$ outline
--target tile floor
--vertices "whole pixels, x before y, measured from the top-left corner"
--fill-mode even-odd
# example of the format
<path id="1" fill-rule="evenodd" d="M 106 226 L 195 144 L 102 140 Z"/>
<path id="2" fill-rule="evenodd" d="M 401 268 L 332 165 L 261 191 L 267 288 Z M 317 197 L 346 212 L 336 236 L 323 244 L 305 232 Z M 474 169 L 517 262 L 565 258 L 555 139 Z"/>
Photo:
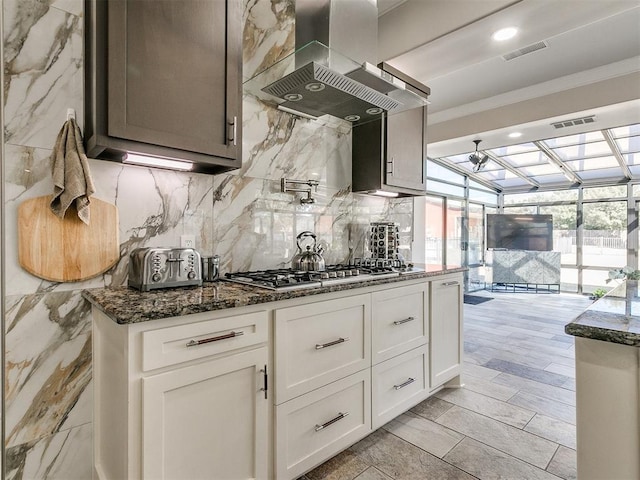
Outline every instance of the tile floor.
<path id="1" fill-rule="evenodd" d="M 586 297 L 577 295 L 491 292 L 473 292 L 494 299 L 479 305 L 465 305 L 465 325 L 464 329 L 465 359 L 463 377 L 465 388 L 442 390 L 304 476 L 299 480 L 480 479 L 576 479 L 575 385 L 573 337 L 565 335 L 563 327 L 591 303 Z"/>

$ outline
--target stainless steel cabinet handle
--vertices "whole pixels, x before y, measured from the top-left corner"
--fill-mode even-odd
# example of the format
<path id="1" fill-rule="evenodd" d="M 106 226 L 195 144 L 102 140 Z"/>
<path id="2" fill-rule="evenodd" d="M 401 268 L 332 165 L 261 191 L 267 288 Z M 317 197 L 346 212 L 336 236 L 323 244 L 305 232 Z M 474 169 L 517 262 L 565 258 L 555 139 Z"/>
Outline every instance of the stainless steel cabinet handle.
<path id="1" fill-rule="evenodd" d="M 332 419 L 321 425 L 316 424 L 315 427 L 315 431 L 317 432 L 324 429 L 329 426 L 348 416 L 350 414 L 347 412 L 343 412 L 345 413 L 340 412 L 336 417 Z"/>
<path id="2" fill-rule="evenodd" d="M 347 337 L 342 337 L 337 340 L 323 344 L 316 344 L 315 349 L 317 350 L 325 348 L 339 344 L 343 343 L 349 340 L 349 338 Z"/>
<path id="3" fill-rule="evenodd" d="M 237 125 L 237 118 L 238 117 L 234 116 L 232 121 L 228 123 L 231 128 L 231 131 L 229 139 L 233 144 L 235 147 L 236 143 Z"/>
<path id="4" fill-rule="evenodd" d="M 263 374 L 263 379 L 264 383 L 262 388 L 259 388 L 261 389 L 259 390 L 264 392 L 264 398 L 267 399 L 268 397 L 268 376 L 267 365 L 264 365 L 264 368 L 259 371 Z"/>
<path id="5" fill-rule="evenodd" d="M 394 325 L 399 325 L 415 320 L 415 317 L 411 316 L 405 319 L 399 320 L 393 322 Z"/>
<path id="6" fill-rule="evenodd" d="M 228 334 L 220 335 L 221 336 L 212 337 L 200 340 L 190 340 L 185 346 L 190 347 L 204 344 L 218 341 L 232 338 L 244 335 L 244 331 L 239 331 L 237 332 L 233 331 Z"/>
<path id="7" fill-rule="evenodd" d="M 445 286 L 450 286 L 459 285 L 459 282 L 457 281 L 452 281 L 450 282 L 444 282 L 440 285 L 447 287 Z"/>
<path id="8" fill-rule="evenodd" d="M 410 377 L 409 376 L 408 380 L 398 385 L 394 385 L 394 389 L 397 390 L 399 390 L 415 382 L 415 379 Z"/>
<path id="9" fill-rule="evenodd" d="M 388 167 L 386 173 L 390 175 L 393 175 L 394 169 L 395 158 L 393 157 L 392 156 L 391 161 L 387 161 L 387 165 L 389 166 L 390 164 L 390 171 Z"/>

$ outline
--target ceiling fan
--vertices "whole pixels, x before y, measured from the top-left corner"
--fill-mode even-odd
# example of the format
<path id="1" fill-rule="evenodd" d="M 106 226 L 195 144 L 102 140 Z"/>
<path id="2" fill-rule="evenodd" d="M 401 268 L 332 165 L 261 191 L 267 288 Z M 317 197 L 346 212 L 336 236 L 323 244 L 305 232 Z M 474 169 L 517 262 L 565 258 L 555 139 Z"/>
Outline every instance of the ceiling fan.
<path id="1" fill-rule="evenodd" d="M 476 147 L 476 151 L 469 156 L 469 160 L 473 165 L 473 172 L 475 173 L 480 171 L 485 165 L 489 161 L 489 156 L 485 154 L 481 156 L 481 155 L 478 151 L 478 145 L 483 140 L 474 140 Z"/>

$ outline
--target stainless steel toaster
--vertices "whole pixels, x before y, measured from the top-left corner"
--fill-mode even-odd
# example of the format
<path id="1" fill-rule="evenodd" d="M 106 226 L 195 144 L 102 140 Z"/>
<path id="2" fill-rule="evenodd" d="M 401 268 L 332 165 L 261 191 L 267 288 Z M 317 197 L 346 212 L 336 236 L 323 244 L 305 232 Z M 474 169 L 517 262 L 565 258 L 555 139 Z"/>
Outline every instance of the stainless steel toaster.
<path id="1" fill-rule="evenodd" d="M 130 255 L 128 285 L 142 291 L 148 291 L 154 289 L 189 286 L 202 286 L 202 267 L 200 254 L 195 249 L 189 248 L 169 248 L 147 247 L 133 250 Z"/>

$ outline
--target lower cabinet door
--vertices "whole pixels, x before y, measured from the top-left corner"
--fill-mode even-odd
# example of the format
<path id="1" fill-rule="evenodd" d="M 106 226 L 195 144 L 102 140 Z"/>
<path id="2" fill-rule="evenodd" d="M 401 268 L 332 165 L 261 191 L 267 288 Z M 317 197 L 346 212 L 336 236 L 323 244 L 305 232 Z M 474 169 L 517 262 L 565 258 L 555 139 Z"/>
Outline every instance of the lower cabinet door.
<path id="1" fill-rule="evenodd" d="M 434 279 L 431 284 L 430 342 L 431 346 L 430 353 L 430 386 L 432 390 L 461 374 L 463 361 L 463 278 L 461 274 L 455 274 Z"/>
<path id="2" fill-rule="evenodd" d="M 267 478 L 268 466 L 267 446 L 268 442 L 268 402 L 261 388 L 264 383 L 263 370 L 268 362 L 267 346 L 257 349 L 147 377 L 142 380 L 143 398 L 142 406 L 143 438 L 142 479 L 242 479 Z"/>
<path id="3" fill-rule="evenodd" d="M 374 366 L 372 370 L 372 428 L 377 429 L 386 423 L 415 405 L 427 397 L 429 389 L 428 345 L 424 345 Z"/>
<path id="4" fill-rule="evenodd" d="M 294 479 L 365 436 L 371 432 L 370 369 L 362 371 L 284 403 L 276 407 L 276 476 L 278 480 Z"/>

